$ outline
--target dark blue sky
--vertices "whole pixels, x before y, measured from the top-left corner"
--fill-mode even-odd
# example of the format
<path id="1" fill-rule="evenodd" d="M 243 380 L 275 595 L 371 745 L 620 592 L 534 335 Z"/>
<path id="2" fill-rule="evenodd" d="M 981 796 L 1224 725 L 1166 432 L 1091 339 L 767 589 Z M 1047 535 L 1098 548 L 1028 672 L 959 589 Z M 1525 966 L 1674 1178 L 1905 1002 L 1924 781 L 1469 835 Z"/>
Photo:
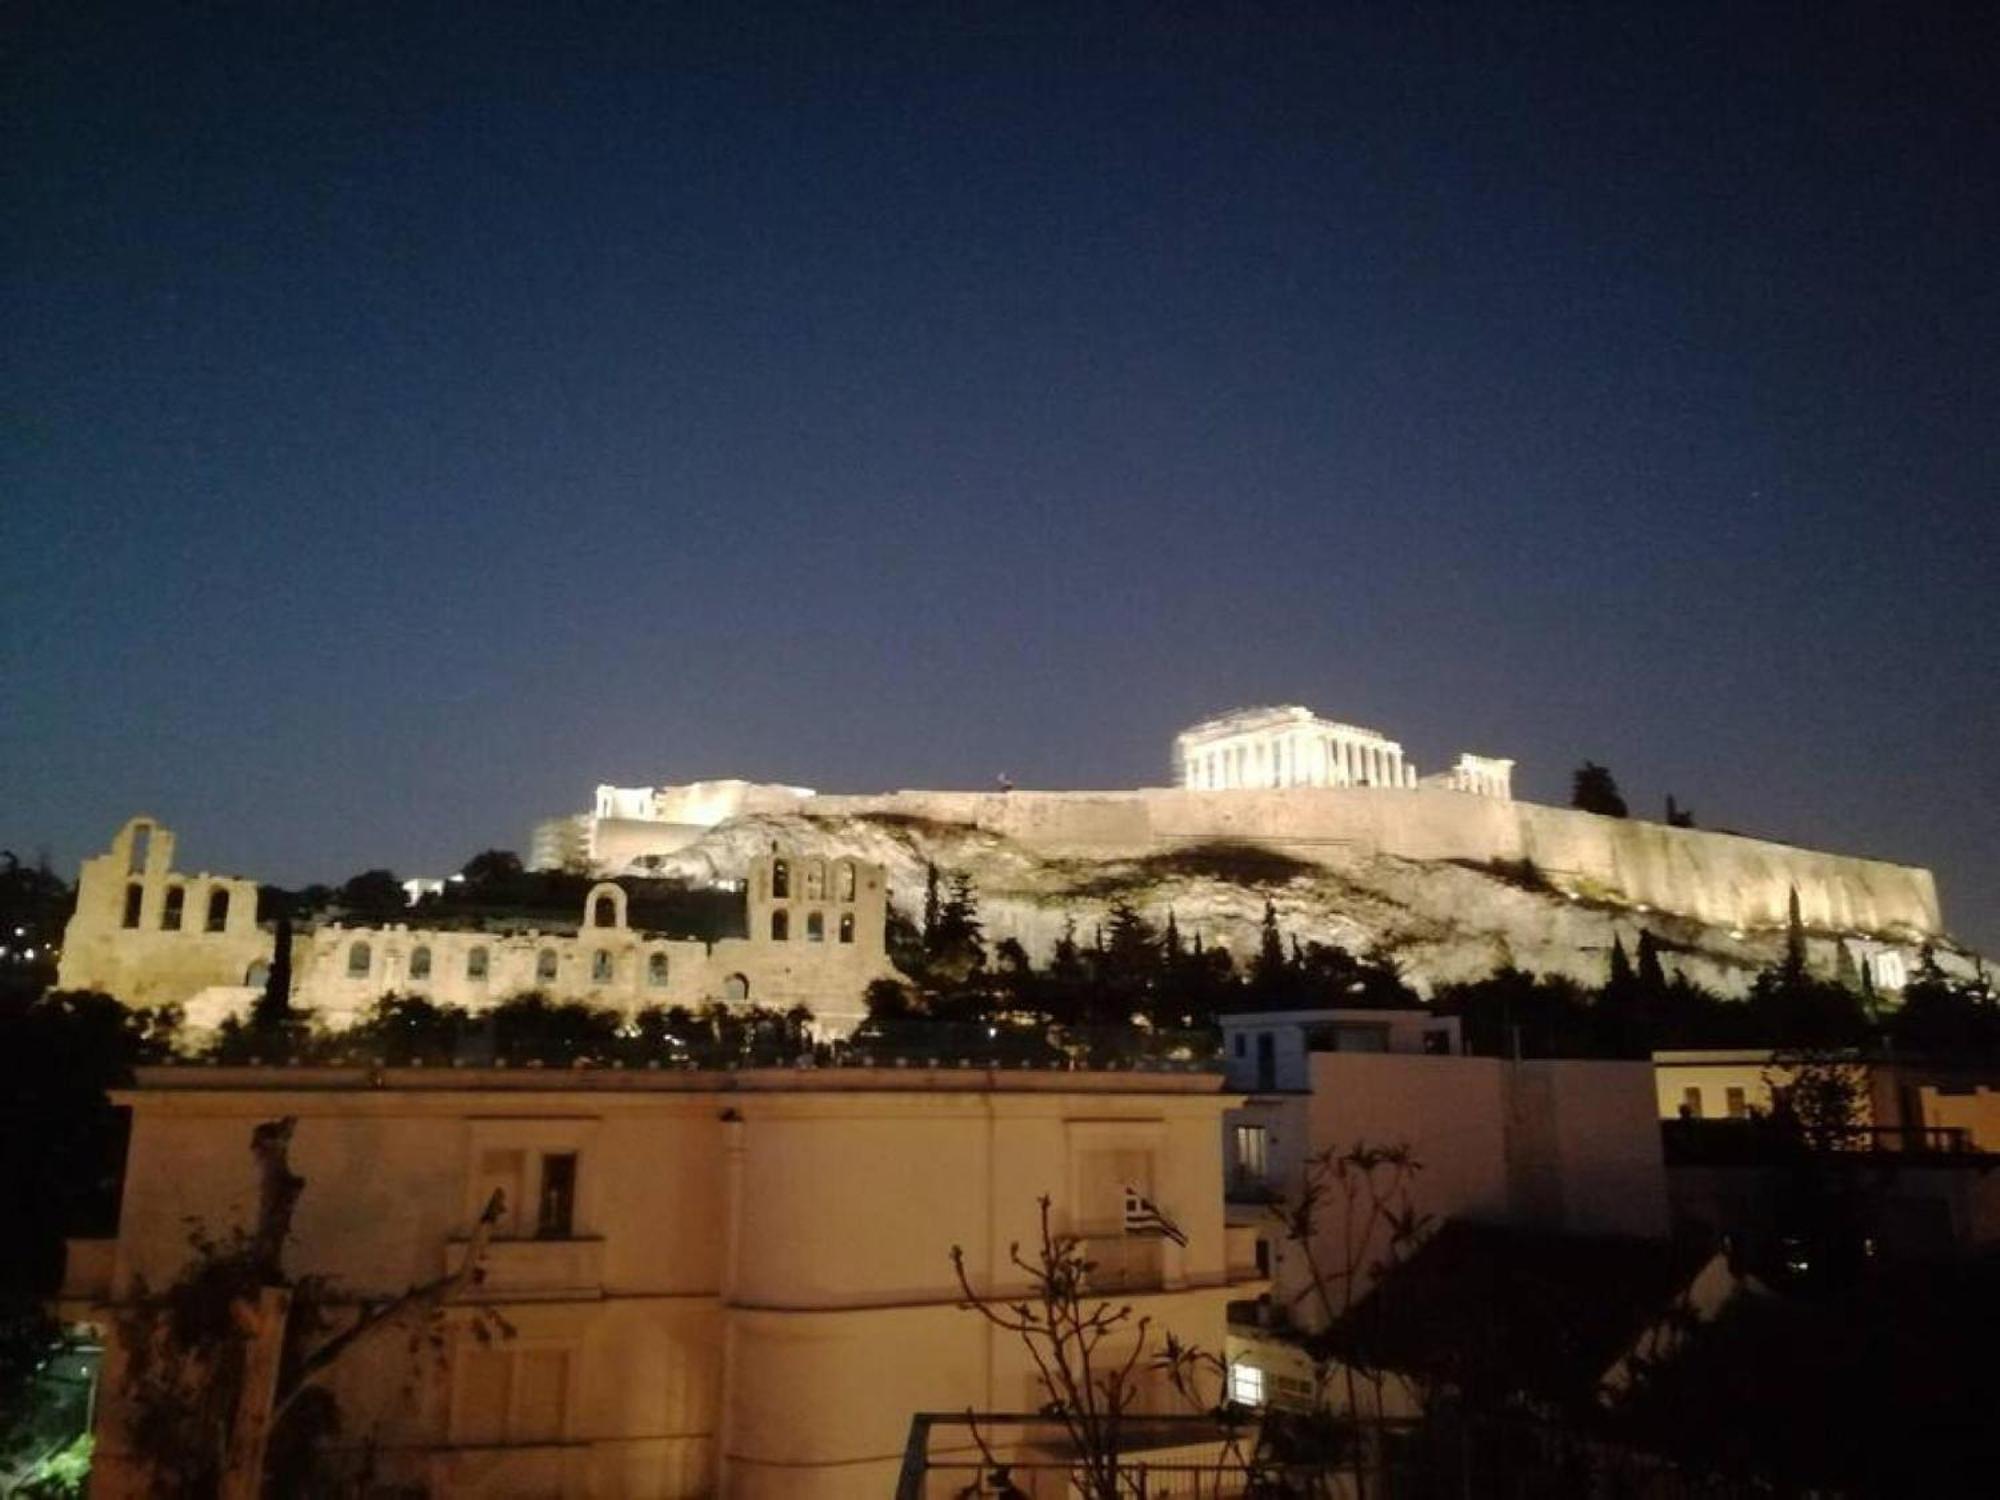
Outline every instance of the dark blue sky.
<path id="1" fill-rule="evenodd" d="M 1347 6 L 145 5 L 120 14 L 69 1 L 0 9 L 0 589 L 0 843 L 72 864 L 142 807 L 179 827 L 188 864 L 285 880 L 442 871 L 588 799 L 591 786 L 737 774 L 837 788 L 1158 783 L 1179 725 L 1245 701 L 1299 701 L 1398 735 L 1427 771 L 1463 747 L 1518 757 L 1523 792 L 1558 802 L 1583 756 L 1608 762 L 1641 812 L 1672 792 L 1706 824 L 1932 865 L 1956 930 L 2000 947 L 1999 279 L 2000 25 L 1983 5 Z"/>

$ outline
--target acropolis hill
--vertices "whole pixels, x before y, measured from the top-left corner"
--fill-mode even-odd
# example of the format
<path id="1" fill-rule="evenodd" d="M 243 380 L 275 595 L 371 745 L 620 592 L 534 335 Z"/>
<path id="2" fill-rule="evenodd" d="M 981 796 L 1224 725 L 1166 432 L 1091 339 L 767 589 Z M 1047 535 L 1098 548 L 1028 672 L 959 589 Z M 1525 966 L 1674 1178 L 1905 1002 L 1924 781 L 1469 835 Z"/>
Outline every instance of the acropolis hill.
<path id="1" fill-rule="evenodd" d="M 1175 741 L 1176 787 L 1104 791 L 899 791 L 869 795 L 821 795 L 804 788 L 724 780 L 648 789 L 599 788 L 593 811 L 536 828 L 533 862 L 694 878 L 739 879 L 749 860 L 773 846 L 870 860 L 886 868 L 892 897 L 907 914 L 918 908 L 927 864 L 965 872 L 974 880 L 989 941 L 1012 936 L 1040 956 L 1072 918 L 1083 941 L 1114 900 L 1125 899 L 1158 921 L 1171 911 L 1182 931 L 1248 954 L 1267 898 L 1291 936 L 1390 953 L 1418 986 L 1483 975 L 1502 963 L 1601 983 L 1614 936 L 1632 946 L 1641 927 L 1654 932 L 1674 972 L 1731 993 L 1780 951 L 1790 896 L 1796 890 L 1815 960 L 1831 972 L 1841 942 L 1883 989 L 1896 989 L 1920 945 L 1934 942 L 1948 968 L 1961 961 L 1944 937 L 1934 880 L 1929 870 L 1713 832 L 1514 801 L 1509 760 L 1466 754 L 1442 774 L 1420 777 L 1398 744 L 1382 735 L 1288 707 L 1242 711 L 1194 726 Z"/>

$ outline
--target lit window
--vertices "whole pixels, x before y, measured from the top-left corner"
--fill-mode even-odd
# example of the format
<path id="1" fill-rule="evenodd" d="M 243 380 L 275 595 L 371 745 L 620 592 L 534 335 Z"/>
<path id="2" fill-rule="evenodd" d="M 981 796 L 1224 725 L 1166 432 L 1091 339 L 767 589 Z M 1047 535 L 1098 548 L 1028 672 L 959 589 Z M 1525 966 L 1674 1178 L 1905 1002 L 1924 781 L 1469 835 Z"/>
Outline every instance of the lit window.
<path id="1" fill-rule="evenodd" d="M 1741 1120 L 1747 1118 L 1748 1110 L 1746 1092 L 1744 1087 L 1726 1087 L 1725 1093 L 1727 1116 L 1733 1120 Z"/>
<path id="2" fill-rule="evenodd" d="M 775 898 L 783 899 L 789 897 L 789 866 L 785 860 L 775 860 L 772 867 L 772 893 Z"/>
<path id="3" fill-rule="evenodd" d="M 1703 1116 L 1703 1101 L 1701 1088 L 1692 1085 L 1684 1090 L 1680 1113 L 1683 1118 L 1700 1120 Z"/>
<path id="4" fill-rule="evenodd" d="M 1268 1129 L 1260 1125 L 1240 1125 L 1235 1128 L 1236 1166 L 1239 1182 L 1260 1183 L 1266 1180 L 1268 1175 Z"/>
<path id="5" fill-rule="evenodd" d="M 484 980 L 488 974 L 488 950 L 482 946 L 475 946 L 468 952 L 466 964 L 466 978 L 473 980 Z"/>
<path id="6" fill-rule="evenodd" d="M 1265 1374 L 1259 1367 L 1243 1363 L 1232 1363 L 1229 1368 L 1229 1400 L 1235 1404 L 1252 1407 L 1263 1406 L 1265 1399 Z"/>
<path id="7" fill-rule="evenodd" d="M 656 952 L 650 955 L 648 962 L 648 984 L 654 987 L 663 987 L 667 984 L 669 975 L 669 961 L 666 953 Z"/>
<path id="8" fill-rule="evenodd" d="M 855 922 L 852 913 L 843 913 L 839 919 L 838 930 L 838 942 L 845 944 L 850 944 L 854 942 L 855 934 Z"/>
<path id="9" fill-rule="evenodd" d="M 540 1238 L 568 1238 L 573 1234 L 577 1171 L 577 1155 L 573 1152 L 543 1154 L 542 1173 L 538 1206 L 536 1236 Z"/>
<path id="10" fill-rule="evenodd" d="M 357 941 L 350 945 L 347 958 L 347 973 L 350 978 L 366 977 L 370 971 L 372 960 L 370 945 L 363 941 Z"/>
<path id="11" fill-rule="evenodd" d="M 177 931 L 182 927 L 185 896 L 185 887 L 174 885 L 167 888 L 162 913 L 161 924 L 162 930 Z"/>
<path id="12" fill-rule="evenodd" d="M 412 950 L 409 968 L 409 974 L 412 979 L 426 979 L 430 977 L 432 968 L 432 959 L 431 950 L 426 946 L 419 946 Z"/>
<path id="13" fill-rule="evenodd" d="M 542 949 L 538 955 L 536 969 L 537 980 L 554 980 L 558 975 L 558 955 L 554 949 Z"/>

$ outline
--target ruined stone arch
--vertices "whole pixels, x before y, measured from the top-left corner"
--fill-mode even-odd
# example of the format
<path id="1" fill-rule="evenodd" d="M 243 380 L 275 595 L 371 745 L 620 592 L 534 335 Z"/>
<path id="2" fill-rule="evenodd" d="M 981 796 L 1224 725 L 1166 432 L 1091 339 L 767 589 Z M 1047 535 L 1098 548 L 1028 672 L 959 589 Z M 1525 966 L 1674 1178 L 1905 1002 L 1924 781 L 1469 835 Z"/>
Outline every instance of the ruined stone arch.
<path id="1" fill-rule="evenodd" d="M 211 933 L 220 933 L 227 929 L 231 898 L 229 890 L 223 887 L 215 887 L 209 894 L 206 910 L 205 931 Z"/>
<path id="2" fill-rule="evenodd" d="M 586 898 L 583 924 L 588 928 L 609 930 L 622 929 L 627 926 L 627 895 L 623 888 L 612 882 L 601 882 L 592 887 Z"/>
<path id="3" fill-rule="evenodd" d="M 185 885 L 175 881 L 166 887 L 162 905 L 160 925 L 162 931 L 180 931 L 183 926 L 187 892 Z"/>
<path id="4" fill-rule="evenodd" d="M 349 978 L 366 978 L 372 969 L 372 946 L 365 940 L 356 940 L 348 946 L 346 972 Z"/>

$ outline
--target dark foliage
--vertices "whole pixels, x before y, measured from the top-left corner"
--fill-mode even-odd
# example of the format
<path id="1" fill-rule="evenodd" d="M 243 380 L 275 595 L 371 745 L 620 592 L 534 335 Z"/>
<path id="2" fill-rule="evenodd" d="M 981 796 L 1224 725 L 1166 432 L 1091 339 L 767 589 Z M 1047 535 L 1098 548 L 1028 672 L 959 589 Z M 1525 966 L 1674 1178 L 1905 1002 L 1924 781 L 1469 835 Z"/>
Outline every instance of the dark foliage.
<path id="1" fill-rule="evenodd" d="M 1573 774 L 1571 804 L 1576 809 L 1607 816 L 1623 818 L 1628 816 L 1628 807 L 1610 771 L 1606 767 L 1586 760 Z"/>

